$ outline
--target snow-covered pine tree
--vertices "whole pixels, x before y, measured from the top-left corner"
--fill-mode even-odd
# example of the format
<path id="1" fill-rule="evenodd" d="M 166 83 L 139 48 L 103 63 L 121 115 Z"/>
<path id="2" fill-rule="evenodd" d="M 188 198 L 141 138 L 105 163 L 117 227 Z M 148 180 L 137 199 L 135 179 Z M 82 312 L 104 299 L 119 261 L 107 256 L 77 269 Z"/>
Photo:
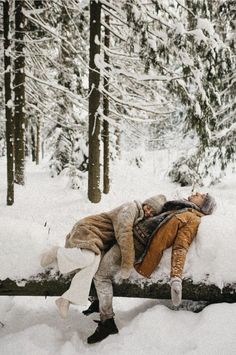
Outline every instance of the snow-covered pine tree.
<path id="1" fill-rule="evenodd" d="M 55 128 L 61 133 L 57 135 L 57 142 L 53 138 L 56 149 L 52 153 L 50 164 L 51 169 L 58 174 L 62 171 L 68 175 L 70 179 L 70 184 L 72 188 L 79 188 L 81 184 L 82 171 L 87 170 L 87 152 L 84 148 L 86 140 L 85 127 L 80 110 L 76 110 L 75 103 L 65 94 L 59 92 L 57 96 L 58 108 L 58 120 Z M 81 43 L 81 34 L 86 30 L 82 28 L 87 25 L 85 16 L 79 13 L 79 8 L 71 13 L 67 3 L 63 2 L 58 19 L 58 25 L 62 38 L 59 47 L 59 59 L 58 82 L 60 86 L 72 93 L 80 95 L 85 93 L 82 83 L 83 65 L 78 59 L 77 55 L 78 51 L 83 52 L 83 46 Z M 81 33 L 78 33 L 78 26 L 79 24 Z M 71 47 L 71 42 L 73 45 L 73 50 Z M 82 55 L 86 58 L 85 54 Z"/>
<path id="2" fill-rule="evenodd" d="M 195 160 L 196 174 L 188 181 L 194 183 L 209 175 L 213 183 L 218 180 L 223 171 L 228 164 L 235 156 L 235 81 L 235 42 L 233 32 L 235 35 L 235 27 L 234 23 L 235 15 L 235 7 L 232 2 L 212 1 L 186 1 L 188 8 L 188 25 L 191 31 L 187 31 L 194 34 L 192 48 L 195 70 L 192 65 L 190 69 L 193 74 L 191 81 L 191 95 L 187 101 L 186 132 L 193 129 L 196 132 L 199 139 L 198 147 L 193 154 L 185 158 L 185 166 L 192 170 L 193 162 Z M 182 178 L 180 160 L 170 173 L 176 178 L 177 174 Z M 211 169 L 216 165 L 220 164 L 220 169 Z M 181 100 L 185 101 L 187 95 L 183 95 Z M 178 165 L 180 168 L 176 170 Z"/>
<path id="3" fill-rule="evenodd" d="M 114 126 L 116 131 L 122 132 L 128 138 L 122 141 L 126 142 L 135 141 L 140 145 L 140 140 L 148 140 L 148 132 L 150 125 L 156 122 L 159 126 L 161 121 L 165 121 L 167 117 L 171 117 L 171 107 L 165 98 L 161 82 L 166 79 L 162 77 L 155 78 L 155 71 L 146 72 L 145 64 L 140 55 L 140 44 L 135 32 L 136 30 L 127 11 L 130 2 L 122 1 L 118 3 L 113 1 L 102 1 L 102 7 L 103 13 L 110 15 L 110 24 L 102 23 L 104 27 L 109 29 L 111 36 L 110 49 L 103 45 L 101 49 L 109 55 L 109 67 L 101 60 L 100 65 L 101 75 L 108 77 L 110 84 L 108 93 L 104 86 L 101 86 L 102 94 L 109 99 L 110 111 L 109 118 L 110 126 Z M 140 161 L 139 157 L 133 161 Z M 138 28 L 137 32 L 141 33 Z"/>
<path id="4" fill-rule="evenodd" d="M 15 181 L 17 184 L 24 185 L 25 181 L 25 50 L 24 52 L 25 44 L 25 38 L 26 22 L 24 12 L 25 0 L 15 0 L 15 36 L 14 41 L 15 45 L 14 76 L 14 112 L 15 134 L 15 145 L 14 143 L 15 151 Z"/>
<path id="5" fill-rule="evenodd" d="M 3 11 L 4 43 L 4 83 L 5 109 L 6 131 L 7 160 L 7 205 L 12 205 L 14 202 L 14 124 L 12 110 L 12 91 L 11 87 L 12 79 L 12 71 L 11 48 L 12 44 L 10 38 L 11 38 L 10 19 L 10 10 L 9 1 L 7 0 L 3 4 Z"/>
<path id="6" fill-rule="evenodd" d="M 217 73 L 219 82 L 219 100 L 220 102 L 219 109 L 216 113 L 216 124 L 215 131 L 211 139 L 211 146 L 215 147 L 214 154 L 211 151 L 212 164 L 215 164 L 217 160 L 220 160 L 221 170 L 223 170 L 227 167 L 228 163 L 235 160 L 236 146 L 236 67 L 236 28 L 235 24 L 236 18 L 236 5 L 234 1 L 221 1 L 216 3 L 215 10 L 215 18 L 216 28 L 224 44 L 225 48 L 223 55 L 219 58 L 218 69 Z"/>
<path id="7" fill-rule="evenodd" d="M 100 1 L 92 0 L 90 2 L 90 37 L 89 41 L 90 45 L 89 54 L 89 110 L 88 114 L 89 118 L 89 158 L 88 181 L 88 197 L 90 201 L 95 203 L 99 202 L 101 198 L 100 181 L 100 117 L 99 113 L 100 99 L 100 92 L 99 88 L 100 82 L 100 70 L 97 64 L 97 60 L 100 53 L 101 29 L 101 5 Z"/>
<path id="8" fill-rule="evenodd" d="M 39 135 L 41 130 L 41 138 L 46 140 L 44 144 L 50 152 L 51 156 L 50 163 L 51 175 L 60 174 L 63 170 L 69 177 L 71 186 L 77 189 L 80 185 L 81 171 L 86 170 L 87 161 L 86 132 L 84 125 L 86 110 L 85 102 L 82 98 L 87 90 L 84 80 L 86 76 L 86 53 L 87 19 L 83 11 L 79 9 L 78 1 L 72 1 L 49 2 L 45 0 L 37 2 L 27 1 L 27 10 L 25 14 L 28 19 L 30 29 L 27 44 L 27 106 L 29 122 L 28 127 L 35 137 L 31 135 L 35 142 L 40 142 Z M 35 148 L 40 148 L 38 143 Z"/>
<path id="9" fill-rule="evenodd" d="M 161 1 L 154 0 L 148 3 L 141 0 L 133 0 L 126 4 L 127 14 L 134 29 L 134 34 L 131 39 L 132 43 L 140 42 L 140 48 L 139 53 L 145 63 L 147 72 L 154 68 L 157 73 L 166 77 L 166 85 L 162 86 L 168 89 L 168 100 L 175 100 L 177 110 L 184 113 L 183 117 L 185 122 L 185 133 L 195 131 L 199 141 L 199 147 L 195 155 L 195 165 L 200 167 L 199 160 L 203 160 L 207 167 L 215 162 L 209 159 L 208 152 L 217 147 L 219 159 L 225 149 L 217 143 L 216 135 L 218 123 L 218 113 L 222 104 L 221 97 L 225 90 L 223 77 L 230 73 L 229 77 L 234 81 L 232 76 L 234 56 L 232 56 L 232 46 L 222 37 L 223 31 L 219 31 L 219 26 L 215 26 L 219 21 L 219 11 L 223 3 L 218 1 L 199 0 L 182 2 L 177 0 Z M 226 156 L 231 156 L 232 148 L 228 147 Z M 192 166 L 194 157 L 190 155 L 189 162 Z M 233 9 L 231 5 L 230 15 L 232 24 Z M 229 27 L 228 22 L 224 28 Z M 188 158 L 185 162 L 188 166 Z M 223 123 L 221 130 L 225 127 Z"/>
<path id="10" fill-rule="evenodd" d="M 102 132 L 103 148 L 103 193 L 108 194 L 109 192 L 110 187 L 109 164 L 110 157 L 109 154 L 109 125 L 108 121 L 104 119 L 103 122 Z M 104 32 L 104 37 L 103 41 L 104 45 L 108 51 L 109 50 L 110 44 L 110 32 L 109 27 L 110 21 L 110 17 L 107 13 L 105 16 L 105 22 L 107 26 L 105 27 Z M 109 116 L 109 100 L 107 96 L 103 94 L 103 113 L 104 117 Z M 109 78 L 106 76 L 104 76 L 104 87 L 109 93 Z M 108 66 L 109 64 L 109 57 L 108 53 L 104 50 L 104 61 Z"/>

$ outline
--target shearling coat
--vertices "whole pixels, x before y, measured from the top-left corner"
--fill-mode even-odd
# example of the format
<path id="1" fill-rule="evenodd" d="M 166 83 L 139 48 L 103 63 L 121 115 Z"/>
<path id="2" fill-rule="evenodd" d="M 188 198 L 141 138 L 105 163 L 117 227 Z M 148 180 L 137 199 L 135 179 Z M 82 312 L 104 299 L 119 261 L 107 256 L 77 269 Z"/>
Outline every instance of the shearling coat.
<path id="1" fill-rule="evenodd" d="M 126 203 L 106 213 L 103 213 L 87 217 L 82 219 L 77 223 L 76 223 L 71 232 L 67 235 L 66 240 L 65 247 L 70 248 L 77 247 L 91 250 L 97 254 L 100 254 L 102 250 L 107 250 L 116 240 L 120 247 L 122 260 L 121 265 L 121 272 L 124 277 L 128 277 L 130 272 L 133 267 L 134 261 L 133 226 L 135 222 L 140 220 L 145 216 L 140 202 L 134 201 L 135 202 Z"/>
<path id="2" fill-rule="evenodd" d="M 183 270 L 187 253 L 191 243 L 196 235 L 201 218 L 204 214 L 194 209 L 188 209 L 184 211 L 176 211 L 157 229 L 152 238 L 151 242 L 143 259 L 135 265 L 135 268 L 142 276 L 149 277 L 158 265 L 162 257 L 164 250 L 172 246 L 171 269 L 171 277 L 182 277 Z"/>

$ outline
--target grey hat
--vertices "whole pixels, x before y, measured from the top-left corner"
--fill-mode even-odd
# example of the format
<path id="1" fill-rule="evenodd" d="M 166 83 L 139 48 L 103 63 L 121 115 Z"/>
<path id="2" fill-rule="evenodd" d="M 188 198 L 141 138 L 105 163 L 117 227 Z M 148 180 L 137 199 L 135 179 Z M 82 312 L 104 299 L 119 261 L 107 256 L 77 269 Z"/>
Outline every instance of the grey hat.
<path id="1" fill-rule="evenodd" d="M 161 211 L 163 206 L 167 200 L 165 196 L 161 194 L 154 196 L 147 199 L 141 204 L 143 205 L 147 205 L 151 207 L 152 207 L 155 212 L 155 214 L 159 214 Z"/>
<path id="2" fill-rule="evenodd" d="M 207 193 L 204 200 L 203 204 L 201 208 L 201 212 L 205 213 L 204 214 L 208 215 L 212 214 L 216 207 L 216 202 L 214 198 L 209 194 Z"/>

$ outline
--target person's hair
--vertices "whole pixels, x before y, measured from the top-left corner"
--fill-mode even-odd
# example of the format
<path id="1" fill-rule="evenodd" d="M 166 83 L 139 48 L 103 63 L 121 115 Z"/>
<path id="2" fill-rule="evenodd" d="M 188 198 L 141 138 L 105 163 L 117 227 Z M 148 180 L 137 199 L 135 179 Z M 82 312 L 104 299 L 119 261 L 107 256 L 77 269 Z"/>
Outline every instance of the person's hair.
<path id="1" fill-rule="evenodd" d="M 213 196 L 212 196 L 208 193 L 207 193 L 204 199 L 203 204 L 201 208 L 201 210 L 204 214 L 209 215 L 213 213 L 216 208 L 216 202 Z"/>

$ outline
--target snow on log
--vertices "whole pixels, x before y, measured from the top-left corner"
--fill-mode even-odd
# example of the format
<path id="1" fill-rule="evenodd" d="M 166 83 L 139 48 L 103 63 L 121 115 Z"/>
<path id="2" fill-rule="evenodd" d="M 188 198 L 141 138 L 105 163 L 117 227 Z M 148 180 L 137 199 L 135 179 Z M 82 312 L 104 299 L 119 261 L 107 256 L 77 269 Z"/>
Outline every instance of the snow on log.
<path id="1" fill-rule="evenodd" d="M 236 277 L 235 273 L 236 267 L 236 245 L 235 241 L 236 229 L 236 219 L 231 216 L 219 214 L 203 217 L 199 227 L 198 234 L 191 246 L 187 255 L 183 276 L 183 299 L 195 301 L 205 301 L 210 303 L 219 302 L 236 302 Z M 59 274 L 56 262 L 51 269 L 44 270 L 40 265 L 40 258 L 46 247 L 52 247 L 48 243 L 48 233 L 46 229 L 36 223 L 25 224 L 20 220 L 13 220 L 5 217 L 1 222 L 2 233 L 0 240 L 2 247 L 0 251 L 1 266 L 0 271 L 0 295 L 61 296 L 69 287 L 72 275 L 66 277 Z M 114 296 L 150 298 L 155 299 L 170 299 L 170 287 L 168 283 L 171 265 L 171 247 L 164 252 L 160 265 L 147 280 L 134 271 L 129 280 L 121 280 L 119 275 L 115 278 L 114 287 Z M 91 295 L 95 291 L 91 289 Z"/>
<path id="2" fill-rule="evenodd" d="M 71 281 L 71 277 L 65 277 L 57 273 L 51 276 L 48 271 L 47 273 L 43 273 L 28 279 L 16 280 L 7 279 L 0 281 L 0 295 L 29 296 L 59 296 L 67 290 Z M 183 282 L 183 299 L 197 301 L 206 301 L 210 303 L 225 302 L 236 302 L 236 283 L 226 285 L 221 289 L 214 284 L 196 283 L 198 284 L 193 283 L 191 279 L 185 279 Z M 135 297 L 157 299 L 170 299 L 170 287 L 167 282 L 139 281 L 124 280 L 121 282 L 113 282 L 114 292 L 114 296 L 123 297 Z M 91 287 L 90 295 L 95 295 L 94 287 Z"/>

